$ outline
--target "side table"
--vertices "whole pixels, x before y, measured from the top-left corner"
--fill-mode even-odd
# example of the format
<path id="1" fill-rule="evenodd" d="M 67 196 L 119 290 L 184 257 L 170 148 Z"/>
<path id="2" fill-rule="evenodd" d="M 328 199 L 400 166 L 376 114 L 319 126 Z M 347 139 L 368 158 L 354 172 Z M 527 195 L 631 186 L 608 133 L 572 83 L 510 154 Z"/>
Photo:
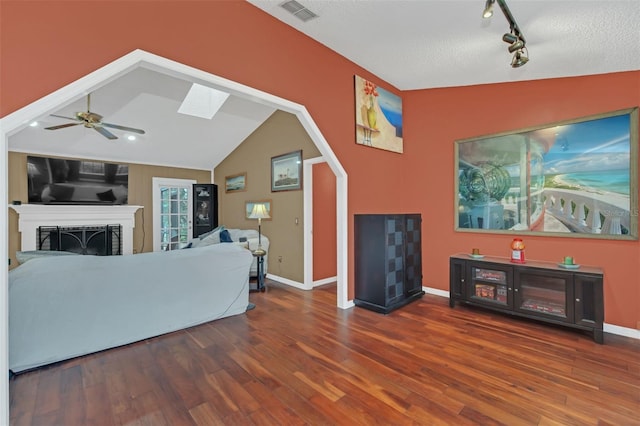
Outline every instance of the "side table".
<path id="1" fill-rule="evenodd" d="M 258 291 L 265 292 L 264 275 L 264 254 L 257 254 L 253 252 L 254 257 L 256 257 L 257 263 L 257 270 L 256 289 L 250 289 L 250 291 Z"/>

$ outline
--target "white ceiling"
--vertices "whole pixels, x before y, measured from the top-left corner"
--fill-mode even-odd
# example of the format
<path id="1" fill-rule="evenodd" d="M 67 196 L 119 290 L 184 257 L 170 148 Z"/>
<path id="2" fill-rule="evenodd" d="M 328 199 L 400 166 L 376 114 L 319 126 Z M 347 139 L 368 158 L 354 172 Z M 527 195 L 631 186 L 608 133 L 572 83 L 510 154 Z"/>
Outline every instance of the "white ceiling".
<path id="1" fill-rule="evenodd" d="M 605 73 L 640 69 L 640 0 L 587 0 L 559 1 L 506 0 L 527 41 L 530 62 L 517 70 L 510 67 L 511 55 L 501 37 L 508 29 L 508 24 L 497 4 L 491 20 L 481 19 L 485 0 L 297 0 L 320 16 L 304 23 L 280 7 L 282 0 L 247 0 L 266 12 L 313 38 L 402 90 L 457 86 Z M 111 142 L 92 129 L 78 126 L 53 131 L 43 130 L 46 126 L 66 123 L 70 121 L 48 116 L 41 117 L 39 126 L 22 130 L 9 138 L 9 150 L 61 156 L 174 166 L 211 170 L 274 112 L 272 108 L 232 95 L 212 120 L 178 114 L 177 110 L 191 86 L 190 82 L 143 68 L 137 69 L 95 90 L 91 99 L 91 111 L 102 115 L 105 122 L 143 129 L 147 132 L 132 143 L 126 139 L 126 131 L 110 130 L 120 138 Z M 77 111 L 86 111 L 86 98 L 82 97 L 50 113 L 73 117 Z"/>
<path id="2" fill-rule="evenodd" d="M 498 5 L 494 4 L 494 16 L 489 19 L 481 18 L 486 0 L 296 0 L 320 17 L 304 22 L 279 6 L 284 0 L 247 0 L 252 4 L 344 56 L 401 90 L 459 86 L 607 73 L 640 69 L 640 0 L 507 0 L 507 4 L 526 40 L 530 61 L 522 67 L 513 70 L 510 65 L 512 55 L 507 50 L 508 44 L 502 41 L 502 35 L 509 31 L 509 25 Z"/>
<path id="3" fill-rule="evenodd" d="M 216 115 L 211 120 L 181 114 L 177 112 L 191 86 L 191 82 L 140 67 L 101 87 L 91 94 L 90 110 L 103 116 L 104 122 L 146 130 L 144 135 L 135 134 L 136 140 L 131 142 L 125 137 L 132 133 L 108 128 L 119 139 L 110 141 L 93 129 L 81 125 L 55 130 L 44 130 L 48 126 L 69 123 L 74 121 L 48 116 L 40 117 L 37 127 L 28 127 L 9 138 L 9 150 L 69 157 L 96 159 L 211 170 L 228 155 L 274 112 L 273 108 L 235 96 L 230 96 Z M 73 118 L 76 112 L 87 110 L 87 97 L 82 97 L 52 113 Z"/>

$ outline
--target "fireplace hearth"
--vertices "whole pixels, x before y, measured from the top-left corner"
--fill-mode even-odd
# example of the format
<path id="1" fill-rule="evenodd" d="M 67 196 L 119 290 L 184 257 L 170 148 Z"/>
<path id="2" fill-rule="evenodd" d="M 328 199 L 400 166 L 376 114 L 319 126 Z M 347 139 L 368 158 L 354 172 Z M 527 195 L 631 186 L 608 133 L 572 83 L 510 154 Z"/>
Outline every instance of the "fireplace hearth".
<path id="1" fill-rule="evenodd" d="M 22 251 L 38 250 L 39 240 L 38 233 L 39 227 L 78 227 L 83 226 L 92 227 L 107 224 L 119 224 L 121 228 L 120 236 L 121 242 L 120 252 L 123 256 L 133 254 L 133 233 L 135 225 L 135 215 L 137 210 L 142 209 L 142 206 L 132 205 L 54 205 L 32 204 L 21 204 L 8 206 L 18 214 L 18 226 L 21 236 L 20 242 Z"/>
<path id="2" fill-rule="evenodd" d="M 38 228 L 38 250 L 63 251 L 67 251 L 85 255 L 97 255 L 102 256 L 122 254 L 121 233 L 121 227 L 118 225 L 106 225 L 102 226 L 69 226 L 63 227 L 57 226 L 53 227 L 47 226 L 42 226 Z"/>

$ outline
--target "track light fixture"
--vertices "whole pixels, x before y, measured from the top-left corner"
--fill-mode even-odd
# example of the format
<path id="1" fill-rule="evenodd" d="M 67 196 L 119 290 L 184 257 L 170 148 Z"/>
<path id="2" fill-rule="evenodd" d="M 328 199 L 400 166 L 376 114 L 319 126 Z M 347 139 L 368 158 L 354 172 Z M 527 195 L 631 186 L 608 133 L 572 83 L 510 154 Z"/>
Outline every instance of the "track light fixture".
<path id="1" fill-rule="evenodd" d="M 483 18 L 490 18 L 493 14 L 492 8 L 494 3 L 497 2 L 509 24 L 510 28 L 510 32 L 504 34 L 502 40 L 510 44 L 508 50 L 511 54 L 515 52 L 510 65 L 515 68 L 522 66 L 528 62 L 528 51 L 525 46 L 526 42 L 525 38 L 517 24 L 506 3 L 506 0 L 486 0 L 485 7 L 483 14 Z"/>
<path id="2" fill-rule="evenodd" d="M 508 51 L 511 53 L 515 52 L 515 51 L 523 49 L 525 47 L 523 42 L 519 40 L 509 46 Z"/>
<path id="3" fill-rule="evenodd" d="M 508 50 L 511 54 L 512 53 L 525 47 L 524 42 L 518 37 L 513 34 L 509 33 L 507 33 L 503 35 L 503 41 L 504 41 L 510 44 Z"/>
<path id="4" fill-rule="evenodd" d="M 511 67 L 516 68 L 521 67 L 529 61 L 527 49 L 523 47 L 515 52 L 511 62 Z"/>
<path id="5" fill-rule="evenodd" d="M 512 44 L 518 41 L 518 37 L 513 34 L 509 33 L 505 33 L 503 36 L 502 40 L 508 43 Z"/>
<path id="6" fill-rule="evenodd" d="M 483 14 L 483 18 L 490 18 L 493 14 L 493 5 L 495 1 L 496 0 L 486 0 L 485 8 Z"/>

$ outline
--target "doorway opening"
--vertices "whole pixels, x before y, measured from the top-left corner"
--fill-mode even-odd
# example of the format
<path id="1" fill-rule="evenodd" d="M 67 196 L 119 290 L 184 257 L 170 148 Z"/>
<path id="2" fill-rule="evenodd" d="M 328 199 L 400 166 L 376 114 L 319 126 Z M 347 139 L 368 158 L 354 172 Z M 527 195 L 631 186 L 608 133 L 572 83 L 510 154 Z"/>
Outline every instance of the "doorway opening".
<path id="1" fill-rule="evenodd" d="M 337 269 L 336 273 L 337 291 L 337 307 L 345 309 L 354 305 L 348 298 L 348 237 L 347 203 L 348 196 L 347 174 L 307 110 L 304 106 L 179 63 L 141 50 L 136 50 L 52 93 L 10 114 L 0 120 L 0 139 L 2 154 L 0 161 L 0 169 L 7 170 L 8 146 L 9 137 L 26 128 L 30 122 L 53 112 L 62 105 L 67 105 L 85 96 L 95 90 L 139 67 L 145 68 L 188 81 L 203 83 L 225 91 L 233 95 L 294 114 L 307 132 L 336 177 L 336 212 Z M 8 343 L 8 273 L 6 269 L 0 273 L 0 285 L 4 290 L 0 291 L 0 341 Z M 2 211 L 0 215 L 0 228 L 8 230 L 8 177 L 6 172 L 0 175 L 0 200 Z M 8 353 L 6 344 L 0 354 L 0 369 L 8 370 Z M 0 257 L 8 258 L 8 239 L 0 245 Z M 1 388 L 8 389 L 8 378 L 6 374 L 0 383 Z M 7 399 L 2 406 L 9 407 Z"/>

